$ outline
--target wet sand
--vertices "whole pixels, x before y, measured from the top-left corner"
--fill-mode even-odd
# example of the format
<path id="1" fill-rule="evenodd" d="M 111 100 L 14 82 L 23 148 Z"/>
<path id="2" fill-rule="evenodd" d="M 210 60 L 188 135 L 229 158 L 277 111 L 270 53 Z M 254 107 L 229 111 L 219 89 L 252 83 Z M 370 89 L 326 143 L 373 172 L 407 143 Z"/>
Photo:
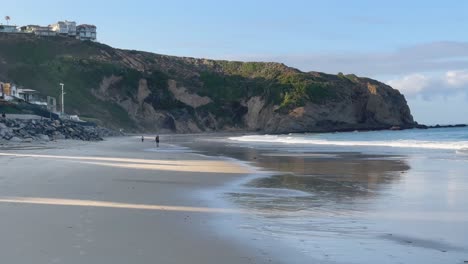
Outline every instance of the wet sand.
<path id="1" fill-rule="evenodd" d="M 226 207 L 238 207 L 252 212 L 240 220 L 244 224 L 243 229 L 266 241 L 271 240 L 281 241 L 279 248 L 286 252 L 293 252 L 312 263 L 463 263 L 468 260 L 468 208 L 466 201 L 468 192 L 467 159 L 452 151 L 437 151 L 328 146 L 312 147 L 283 144 L 237 144 L 222 137 L 212 136 L 207 140 L 204 136 L 195 141 L 181 143 L 210 155 L 223 155 L 244 161 L 263 169 L 264 173 L 227 186 L 219 196 L 228 202 Z M 265 211 L 275 212 L 270 215 L 261 214 Z"/>
<path id="2" fill-rule="evenodd" d="M 235 163 L 199 155 L 164 144 L 157 151 L 142 151 L 155 149 L 153 141 L 139 142 L 137 138 L 116 138 L 97 143 L 90 143 L 69 141 L 35 146 L 30 145 L 2 146 L 0 151 L 0 254 L 4 263 L 201 263 L 284 263 L 267 252 L 231 239 L 213 228 L 212 219 L 221 215 L 228 219 L 244 212 L 230 208 L 215 208 L 208 205 L 200 192 L 221 186 L 227 182 L 243 177 L 250 172 L 248 168 Z"/>
<path id="3" fill-rule="evenodd" d="M 138 137 L 112 139 L 98 143 L 90 143 L 67 141 L 48 144 L 0 147 L 0 233 L 0 254 L 6 263 L 331 263 L 460 263 L 468 259 L 466 242 L 468 215 L 465 199 L 468 183 L 464 175 L 468 167 L 464 160 L 447 160 L 444 155 L 436 153 L 429 158 L 426 154 L 364 154 L 353 149 L 325 148 L 304 152 L 291 152 L 289 148 L 267 147 L 263 148 L 241 147 L 226 142 L 225 135 L 210 135 L 210 141 L 203 140 L 204 135 L 162 136 L 164 144 L 157 150 L 151 137 L 142 144 Z"/>

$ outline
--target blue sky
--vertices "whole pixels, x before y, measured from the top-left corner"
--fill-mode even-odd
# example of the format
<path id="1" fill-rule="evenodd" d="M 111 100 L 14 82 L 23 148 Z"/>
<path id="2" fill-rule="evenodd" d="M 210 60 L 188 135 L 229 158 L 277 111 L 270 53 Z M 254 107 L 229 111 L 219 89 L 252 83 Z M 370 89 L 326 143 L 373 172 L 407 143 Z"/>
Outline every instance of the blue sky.
<path id="1" fill-rule="evenodd" d="M 48 24 L 65 19 L 94 24 L 98 27 L 99 41 L 115 47 L 141 50 L 173 55 L 238 60 L 279 61 L 306 71 L 313 70 L 331 73 L 345 72 L 378 79 L 399 89 L 406 95 L 416 120 L 422 123 L 468 123 L 468 118 L 464 113 L 468 107 L 468 36 L 467 32 L 468 18 L 468 1 L 437 1 L 433 0 L 419 1 L 315 1 L 311 0 L 267 1 L 263 0 L 251 1 L 240 0 L 234 1 L 199 0 L 195 1 L 148 1 L 144 0 L 124 1 L 52 1 L 14 0 L 1 3 L 2 16 L 11 15 L 11 24 Z"/>

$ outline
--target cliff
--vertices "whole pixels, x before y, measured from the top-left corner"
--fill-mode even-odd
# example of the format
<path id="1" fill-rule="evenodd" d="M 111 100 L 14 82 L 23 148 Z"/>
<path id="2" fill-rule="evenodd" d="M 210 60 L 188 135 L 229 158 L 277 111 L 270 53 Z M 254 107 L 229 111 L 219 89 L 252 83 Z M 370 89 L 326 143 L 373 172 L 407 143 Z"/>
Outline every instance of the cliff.
<path id="1" fill-rule="evenodd" d="M 11 34 L 0 34 L 0 79 L 13 81 L 18 84 L 58 98 L 60 81 L 65 83 L 67 112 L 100 122 L 111 127 L 137 131 L 173 131 L 182 133 L 210 131 L 258 131 L 274 133 L 376 129 L 382 129 L 394 126 L 411 127 L 415 125 L 405 98 L 397 90 L 377 81 L 352 75 L 333 75 L 316 72 L 303 72 L 279 63 L 235 62 L 167 56 L 137 51 L 116 49 L 99 43 L 83 42 L 62 37 L 41 38 L 29 35 Z"/>

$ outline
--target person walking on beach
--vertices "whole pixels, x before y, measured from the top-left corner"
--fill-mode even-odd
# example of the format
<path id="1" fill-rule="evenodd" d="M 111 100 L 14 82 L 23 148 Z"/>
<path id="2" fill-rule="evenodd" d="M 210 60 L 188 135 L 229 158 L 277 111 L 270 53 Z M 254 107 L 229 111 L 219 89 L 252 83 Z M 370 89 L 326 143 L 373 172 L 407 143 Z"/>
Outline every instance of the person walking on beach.
<path id="1" fill-rule="evenodd" d="M 160 143 L 159 135 L 157 135 L 155 139 L 156 145 L 156 147 L 159 147 L 159 141 Z"/>
<path id="2" fill-rule="evenodd" d="M 141 137 L 141 142 L 144 142 L 144 136 Z"/>

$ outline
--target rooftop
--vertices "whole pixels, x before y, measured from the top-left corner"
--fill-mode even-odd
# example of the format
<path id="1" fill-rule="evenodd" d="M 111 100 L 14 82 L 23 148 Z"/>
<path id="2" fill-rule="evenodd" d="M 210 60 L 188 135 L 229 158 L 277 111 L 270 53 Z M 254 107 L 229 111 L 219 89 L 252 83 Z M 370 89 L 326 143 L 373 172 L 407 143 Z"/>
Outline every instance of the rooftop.
<path id="1" fill-rule="evenodd" d="M 96 28 L 96 26 L 94 25 L 86 24 L 82 24 L 77 26 L 78 27 L 85 27 Z"/>
<path id="2" fill-rule="evenodd" d="M 22 93 L 38 93 L 38 91 L 30 89 L 19 89 L 19 91 L 17 92 Z"/>

